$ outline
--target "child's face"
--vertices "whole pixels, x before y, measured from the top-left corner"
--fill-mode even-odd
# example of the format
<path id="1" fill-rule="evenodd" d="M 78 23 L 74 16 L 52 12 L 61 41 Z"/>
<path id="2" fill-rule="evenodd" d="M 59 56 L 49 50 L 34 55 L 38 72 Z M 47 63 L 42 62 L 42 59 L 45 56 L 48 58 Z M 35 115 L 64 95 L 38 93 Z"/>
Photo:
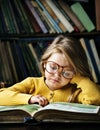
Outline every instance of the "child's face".
<path id="1" fill-rule="evenodd" d="M 55 53 L 51 55 L 47 61 L 44 66 L 45 68 L 45 75 L 46 79 L 45 81 L 47 85 L 51 90 L 55 90 L 63 88 L 63 87 L 69 83 L 72 78 L 74 74 L 74 72 L 71 65 L 70 64 L 64 55 L 60 53 Z"/>

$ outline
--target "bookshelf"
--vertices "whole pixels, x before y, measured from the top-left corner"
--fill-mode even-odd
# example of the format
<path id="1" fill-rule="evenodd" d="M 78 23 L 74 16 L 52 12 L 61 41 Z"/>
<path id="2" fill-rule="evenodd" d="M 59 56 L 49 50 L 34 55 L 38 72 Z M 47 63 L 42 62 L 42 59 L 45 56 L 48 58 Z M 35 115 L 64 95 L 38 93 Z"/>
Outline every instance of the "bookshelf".
<path id="1" fill-rule="evenodd" d="M 25 1 L 17 0 L 16 1 L 10 0 L 1 0 L 0 3 L 0 58 L 0 72 L 1 70 L 0 79 L 0 83 L 4 82 L 7 84 L 13 84 L 20 81 L 28 76 L 39 76 L 42 74 L 37 70 L 39 70 L 38 63 L 41 56 L 43 52 L 50 43 L 52 42 L 53 38 L 60 34 L 66 35 L 67 36 L 71 36 L 79 39 L 82 38 L 90 40 L 93 39 L 95 43 L 97 52 L 97 53 L 99 57 L 98 67 L 100 64 L 100 31 L 99 26 L 100 22 L 97 21 L 97 17 L 100 17 L 97 10 L 97 5 L 100 4 L 99 0 L 65 0 L 23 0 Z M 88 26 L 86 27 L 82 23 L 82 22 L 76 14 L 74 5 L 77 7 L 76 2 L 77 3 L 81 4 L 77 6 L 79 6 L 83 6 L 82 7 L 87 15 L 88 15 L 90 22 Z M 100 84 L 100 70 L 97 75 L 98 75 L 98 79 L 96 82 Z M 74 18 L 69 15 L 72 15 L 68 12 L 73 12 L 73 14 Z M 84 24 L 85 23 L 84 19 L 88 17 L 80 15 L 83 17 Z M 58 8 L 54 10 L 51 7 L 53 6 Z M 57 10 L 57 12 L 56 13 L 53 11 Z M 89 25 L 91 27 L 87 29 Z M 76 19 L 76 24 L 75 22 Z M 34 55 L 33 53 L 34 50 Z"/>

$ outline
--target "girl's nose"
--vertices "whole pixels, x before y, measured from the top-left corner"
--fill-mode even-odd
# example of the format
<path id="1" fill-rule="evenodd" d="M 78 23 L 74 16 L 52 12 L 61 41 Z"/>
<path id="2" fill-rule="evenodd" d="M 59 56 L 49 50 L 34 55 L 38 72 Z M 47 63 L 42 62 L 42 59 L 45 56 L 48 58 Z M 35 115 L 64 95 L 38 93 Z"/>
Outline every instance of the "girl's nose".
<path id="1" fill-rule="evenodd" d="M 59 68 L 55 74 L 55 75 L 60 76 L 61 76 L 62 72 L 62 68 Z"/>

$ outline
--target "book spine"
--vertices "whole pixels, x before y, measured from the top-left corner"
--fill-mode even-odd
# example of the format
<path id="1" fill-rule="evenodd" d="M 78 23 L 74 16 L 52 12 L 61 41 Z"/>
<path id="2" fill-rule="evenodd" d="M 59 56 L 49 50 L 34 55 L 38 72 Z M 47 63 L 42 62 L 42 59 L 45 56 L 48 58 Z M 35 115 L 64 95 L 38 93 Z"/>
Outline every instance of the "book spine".
<path id="1" fill-rule="evenodd" d="M 69 22 L 64 16 L 61 12 L 53 2 L 52 0 L 45 0 L 50 7 L 61 21 L 68 31 L 70 33 L 74 31 L 74 28 L 73 27 Z"/>
<path id="2" fill-rule="evenodd" d="M 16 31 L 14 32 L 16 33 L 20 34 L 18 33 L 20 32 L 15 18 L 15 17 L 11 3 L 12 2 L 8 0 L 9 7 L 11 18 L 12 16 L 12 20 Z"/>
<path id="3" fill-rule="evenodd" d="M 18 82 L 17 69 L 16 71 L 15 63 L 13 57 L 13 55 L 11 49 L 11 44 L 14 44 L 9 41 L 7 41 L 6 45 L 7 43 L 7 47 L 9 54 L 10 60 L 9 58 L 10 64 L 10 68 L 12 68 L 13 82 L 14 83 Z"/>
<path id="4" fill-rule="evenodd" d="M 36 20 L 32 14 L 30 10 L 25 3 L 25 1 L 21 1 L 22 3 L 27 16 L 36 34 L 37 33 L 41 33 L 42 31 L 39 25 Z"/>
<path id="5" fill-rule="evenodd" d="M 100 0 L 95 0 L 95 10 L 96 22 L 96 30 L 100 31 L 100 12 L 99 14 L 100 10 L 99 12 L 100 8 Z"/>
<path id="6" fill-rule="evenodd" d="M 18 41 L 14 40 L 12 42 L 11 41 L 9 45 L 10 47 L 12 56 L 15 67 L 16 71 L 14 72 L 17 73 L 17 80 L 20 81 L 21 81 L 23 76 L 22 75 L 23 71 L 22 73 L 22 69 L 20 65 L 20 56 L 19 58 L 16 46 L 17 43 L 16 42 Z"/>
<path id="7" fill-rule="evenodd" d="M 74 23 L 67 14 L 62 8 L 58 1 L 54 0 L 53 1 L 53 2 L 63 15 L 66 19 L 67 21 L 68 19 L 68 21 L 72 26 L 74 28 L 74 32 L 79 32 L 79 30 Z"/>
<path id="8" fill-rule="evenodd" d="M 96 47 L 94 39 L 90 39 L 89 42 L 90 42 L 90 46 L 92 51 L 97 65 L 99 72 L 100 74 L 100 60 Z"/>
<path id="9" fill-rule="evenodd" d="M 9 4 L 7 4 L 7 6 L 5 1 L 3 1 L 1 6 L 2 6 L 3 11 L 5 15 L 8 26 L 9 30 L 8 34 L 9 33 L 14 33 L 15 31 L 15 30 L 12 18 L 10 13 Z"/>
<path id="10" fill-rule="evenodd" d="M 20 0 L 18 0 L 16 1 L 20 11 L 21 18 L 23 19 L 23 23 L 26 31 L 28 33 L 34 33 L 34 30 L 31 25 L 29 19 L 28 19 L 24 9 L 23 6 L 23 5 Z"/>
<path id="11" fill-rule="evenodd" d="M 0 76 L 0 81 L 5 82 L 7 81 L 6 78 L 5 66 L 4 61 L 3 53 L 2 42 L 0 40 L 0 73 L 1 71 Z M 2 63 L 2 64 L 1 65 L 1 63 Z M 3 65 L 3 66 L 2 67 L 2 65 Z M 3 71 L 2 72 L 2 70 L 3 70 Z"/>
<path id="12" fill-rule="evenodd" d="M 92 63 L 95 69 L 96 74 L 98 79 L 98 83 L 100 78 L 100 73 L 98 69 L 98 67 L 96 63 L 95 58 L 93 54 L 93 51 L 92 51 L 90 43 L 88 39 L 86 38 L 85 37 L 86 46 L 88 50 Z"/>
<path id="13" fill-rule="evenodd" d="M 31 52 L 34 58 L 34 60 L 36 64 L 37 75 L 40 76 L 41 74 L 39 62 L 39 60 L 37 55 L 38 51 L 37 53 L 32 45 L 32 43 L 29 43 L 28 45 Z"/>
<path id="14" fill-rule="evenodd" d="M 86 45 L 85 39 L 84 38 L 80 38 L 80 41 L 82 46 L 85 51 L 88 61 L 88 63 L 90 67 L 90 71 L 91 71 L 94 82 L 96 82 L 97 84 L 98 80 L 97 76 L 95 70 L 95 69 L 90 56 L 89 51 Z"/>
<path id="15" fill-rule="evenodd" d="M 49 14 L 55 22 L 55 24 L 56 24 L 61 28 L 62 32 L 65 32 L 63 33 L 67 32 L 67 30 L 60 20 L 55 14 L 53 11 L 44 0 L 40 0 L 44 7 L 48 12 Z M 48 18 L 49 20 L 49 17 Z"/>
<path id="16" fill-rule="evenodd" d="M 36 8 L 35 9 L 37 12 L 39 16 L 45 25 L 49 33 L 52 33 L 51 26 L 49 26 L 49 22 L 45 14 L 36 1 L 31 1 L 32 5 Z"/>
<path id="17" fill-rule="evenodd" d="M 95 25 L 93 23 L 87 13 L 79 2 L 75 2 L 77 3 L 73 4 L 70 6 L 73 11 L 79 19 L 88 32 L 90 32 L 94 30 L 95 29 Z"/>
<path id="18" fill-rule="evenodd" d="M 30 10 L 32 14 L 35 18 L 41 28 L 44 33 L 48 33 L 48 31 L 43 22 L 40 18 L 36 11 L 34 7 L 31 3 L 30 1 L 26 0 L 25 1 L 26 4 Z"/>
<path id="19" fill-rule="evenodd" d="M 0 29 L 1 33 L 5 33 L 6 31 L 6 27 L 3 15 L 0 7 Z"/>
<path id="20" fill-rule="evenodd" d="M 15 18 L 16 21 L 19 29 L 20 33 L 23 33 L 21 34 L 25 33 L 25 30 L 21 17 L 18 6 L 17 7 L 16 1 L 11 1 L 11 6 L 12 6 Z"/>
<path id="21" fill-rule="evenodd" d="M 3 7 L 3 3 L 1 3 L 1 9 L 3 20 L 4 25 L 5 24 L 6 29 L 6 33 L 9 33 L 10 30 L 9 25 L 7 19 L 8 18 L 5 13 L 5 8 Z"/>
<path id="22" fill-rule="evenodd" d="M 12 67 L 11 69 L 10 66 L 9 62 L 10 64 L 9 59 L 9 55 L 8 50 L 6 45 L 6 41 L 2 41 L 0 45 L 1 50 L 2 64 L 3 64 L 2 68 L 4 72 L 3 71 L 4 76 L 3 74 L 4 82 L 11 83 L 13 82 L 13 78 L 11 72 Z"/>
<path id="23" fill-rule="evenodd" d="M 49 19 L 50 19 L 54 27 L 58 33 L 62 33 L 62 31 L 59 27 L 51 16 L 43 5 L 40 0 L 36 0 L 36 1 L 42 9 L 48 18 Z"/>
<path id="24" fill-rule="evenodd" d="M 70 18 L 79 30 L 81 32 L 85 31 L 85 28 L 81 22 L 72 10 L 68 4 L 61 0 L 58 0 L 59 3 L 62 8 L 65 12 Z"/>

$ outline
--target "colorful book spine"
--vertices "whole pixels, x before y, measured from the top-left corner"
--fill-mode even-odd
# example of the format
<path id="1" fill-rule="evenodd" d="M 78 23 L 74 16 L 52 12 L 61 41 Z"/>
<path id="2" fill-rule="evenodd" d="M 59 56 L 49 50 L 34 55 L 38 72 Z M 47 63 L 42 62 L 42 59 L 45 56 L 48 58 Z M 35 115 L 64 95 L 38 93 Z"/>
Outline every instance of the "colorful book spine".
<path id="1" fill-rule="evenodd" d="M 31 1 L 32 5 L 34 6 L 37 11 L 37 12 L 45 25 L 48 30 L 49 33 L 54 33 L 54 31 L 52 27 L 51 23 L 47 16 L 44 12 L 42 8 L 40 6 L 36 1 Z"/>
<path id="2" fill-rule="evenodd" d="M 55 14 L 53 11 L 48 5 L 45 1 L 46 0 L 39 0 L 41 1 L 41 5 L 42 3 L 44 7 L 48 12 L 49 14 L 55 22 L 55 24 L 56 24 L 61 28 L 62 32 L 63 33 L 67 32 L 67 30 L 60 20 Z M 48 18 L 49 20 L 49 17 Z M 54 27 L 55 29 L 55 26 Z"/>
<path id="3" fill-rule="evenodd" d="M 87 13 L 79 2 L 75 2 L 77 3 L 73 4 L 70 6 L 73 11 L 81 22 L 88 32 L 90 32 L 94 30 L 95 28 L 95 26 L 90 18 Z"/>
<path id="4" fill-rule="evenodd" d="M 35 18 L 41 28 L 43 32 L 44 33 L 48 33 L 48 31 L 43 22 L 36 11 L 34 7 L 31 3 L 30 1 L 26 0 L 25 1 L 25 2 L 27 6 L 30 10 L 32 14 Z"/>
<path id="5" fill-rule="evenodd" d="M 75 24 L 74 23 L 67 14 L 62 8 L 58 1 L 54 0 L 53 1 L 53 2 L 55 5 L 60 11 L 66 19 L 67 21 L 68 19 L 68 21 L 72 26 L 73 27 L 75 32 L 79 32 L 79 31 Z"/>
<path id="6" fill-rule="evenodd" d="M 75 25 L 79 30 L 81 32 L 85 31 L 85 28 L 81 22 L 76 15 L 72 10 L 68 4 L 64 1 L 60 0 L 58 0 L 58 2 L 61 7 L 64 11 L 69 17 L 73 22 Z"/>
<path id="7" fill-rule="evenodd" d="M 61 21 L 66 28 L 69 33 L 73 32 L 74 30 L 73 26 L 69 23 L 69 22 L 64 16 L 54 3 L 52 0 L 45 0 L 50 7 Z"/>
<path id="8" fill-rule="evenodd" d="M 32 14 L 30 10 L 25 3 L 25 1 L 21 1 L 26 14 L 30 22 L 30 25 L 31 23 L 33 30 L 34 28 L 35 33 L 42 33 L 42 30 L 39 25 L 35 18 Z"/>
<path id="9" fill-rule="evenodd" d="M 53 24 L 54 28 L 56 29 L 58 33 L 62 33 L 62 31 L 59 27 L 51 16 L 48 12 L 47 10 L 43 5 L 40 0 L 36 0 L 36 1 L 42 9 L 48 18 L 49 19 L 50 19 Z"/>

